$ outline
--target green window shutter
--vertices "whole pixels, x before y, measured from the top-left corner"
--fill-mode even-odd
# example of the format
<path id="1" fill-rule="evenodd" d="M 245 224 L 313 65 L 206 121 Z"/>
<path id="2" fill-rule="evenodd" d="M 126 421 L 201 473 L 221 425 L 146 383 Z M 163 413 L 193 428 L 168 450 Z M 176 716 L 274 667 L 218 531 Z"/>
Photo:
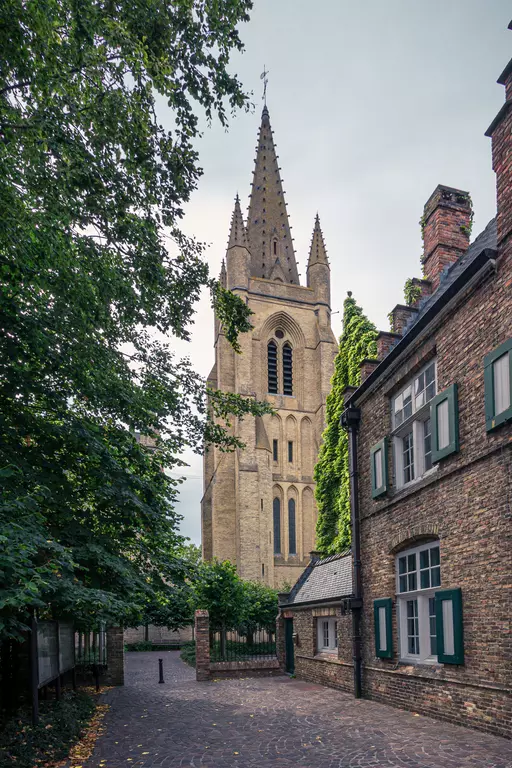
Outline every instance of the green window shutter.
<path id="1" fill-rule="evenodd" d="M 484 385 L 485 409 L 486 431 L 491 431 L 512 419 L 512 337 L 484 357 Z M 509 378 L 509 396 L 510 406 L 499 413 L 496 413 L 494 372 L 494 363 L 506 354 L 508 354 Z"/>
<path id="2" fill-rule="evenodd" d="M 439 663 L 462 665 L 464 661 L 463 627 L 462 606 L 462 594 L 460 588 L 452 589 L 435 592 L 436 631 L 437 635 L 437 655 Z"/>
<path id="3" fill-rule="evenodd" d="M 458 452 L 459 448 L 458 390 L 457 384 L 453 384 L 442 392 L 435 396 L 431 403 L 432 449 L 432 461 L 437 462 L 449 455 Z"/>
<path id="4" fill-rule="evenodd" d="M 380 599 L 374 601 L 374 622 L 375 644 L 375 652 L 377 657 L 384 658 L 392 658 L 393 654 L 392 631 L 392 598 Z"/>
<path id="5" fill-rule="evenodd" d="M 386 437 L 371 448 L 370 455 L 372 494 L 372 498 L 377 498 L 386 493 L 388 489 L 388 470 L 387 466 L 388 442 L 388 438 Z"/>

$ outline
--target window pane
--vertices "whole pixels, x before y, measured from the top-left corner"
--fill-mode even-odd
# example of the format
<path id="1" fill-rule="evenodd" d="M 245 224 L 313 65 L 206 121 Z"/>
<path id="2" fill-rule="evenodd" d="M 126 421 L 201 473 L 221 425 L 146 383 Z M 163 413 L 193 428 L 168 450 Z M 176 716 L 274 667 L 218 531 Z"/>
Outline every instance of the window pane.
<path id="1" fill-rule="evenodd" d="M 395 412 L 395 426 L 398 426 L 402 423 L 403 419 L 403 411 L 401 410 Z"/>
<path id="2" fill-rule="evenodd" d="M 423 391 L 425 387 L 425 377 L 424 373 L 422 373 L 416 378 L 415 383 L 415 394 L 417 395 Z"/>
<path id="3" fill-rule="evenodd" d="M 425 371 L 425 382 L 427 385 L 431 383 L 435 383 L 435 362 L 432 362 Z"/>
<path id="4" fill-rule="evenodd" d="M 337 648 L 338 646 L 337 627 L 337 623 L 335 620 L 334 625 L 334 647 Z"/>
<path id="5" fill-rule="evenodd" d="M 437 414 L 438 436 L 438 449 L 441 450 L 449 445 L 450 440 L 449 435 L 449 413 L 448 400 L 446 399 L 441 402 L 436 408 Z"/>
<path id="6" fill-rule="evenodd" d="M 421 569 L 428 568 L 429 566 L 429 551 L 427 548 L 426 550 L 422 550 L 420 553 L 420 567 Z"/>
<path id="7" fill-rule="evenodd" d="M 441 582 L 440 575 L 440 567 L 438 566 L 431 569 L 431 583 L 432 587 L 436 587 L 440 586 Z"/>
<path id="8" fill-rule="evenodd" d="M 409 587 L 408 591 L 413 591 L 417 589 L 417 576 L 415 571 L 414 573 L 410 573 L 408 576 L 408 587 Z"/>
<path id="9" fill-rule="evenodd" d="M 418 610 L 418 600 L 407 600 L 407 643 L 408 653 L 414 655 L 419 655 L 419 633 Z"/>
<path id="10" fill-rule="evenodd" d="M 294 442 L 290 441 L 288 443 L 288 459 L 289 463 L 293 463 L 293 443 Z"/>
<path id="11" fill-rule="evenodd" d="M 281 554 L 281 529 L 280 506 L 280 500 L 277 496 L 273 501 L 273 517 L 274 539 L 274 554 Z"/>
<path id="12" fill-rule="evenodd" d="M 435 382 L 430 383 L 426 388 L 426 399 L 425 397 L 426 402 L 428 402 L 435 396 L 436 392 Z"/>
<path id="13" fill-rule="evenodd" d="M 374 463 L 375 485 L 376 489 L 381 488 L 383 484 L 382 465 L 382 450 L 378 449 L 374 454 Z"/>
<path id="14" fill-rule="evenodd" d="M 432 566 L 439 565 L 440 563 L 440 551 L 439 546 L 435 546 L 437 547 L 432 547 L 430 550 L 430 561 Z"/>
<path id="15" fill-rule="evenodd" d="M 431 434 L 431 420 L 427 419 L 423 424 L 424 444 L 424 456 L 425 472 L 432 468 L 432 457 Z"/>
<path id="16" fill-rule="evenodd" d="M 421 571 L 420 574 L 420 579 L 421 587 L 422 589 L 426 589 L 430 587 L 430 574 L 428 568 L 427 570 Z"/>
<path id="17" fill-rule="evenodd" d="M 399 560 L 399 573 L 401 574 L 405 573 L 407 569 L 406 566 L 406 558 L 404 557 L 400 557 Z"/>
<path id="18" fill-rule="evenodd" d="M 324 620 L 323 625 L 323 646 L 324 648 L 328 648 L 329 644 L 329 622 Z"/>
<path id="19" fill-rule="evenodd" d="M 293 498 L 288 500 L 288 513 L 289 521 L 288 519 L 289 535 L 289 554 L 296 554 L 296 524 L 295 501 Z"/>
<path id="20" fill-rule="evenodd" d="M 510 378 L 509 353 L 507 353 L 493 363 L 493 379 L 494 401 L 494 414 L 498 415 L 509 408 L 511 404 L 510 399 Z"/>
<path id="21" fill-rule="evenodd" d="M 407 576 L 404 575 L 399 577 L 399 584 L 400 592 L 404 592 L 408 591 L 407 588 Z"/>
<path id="22" fill-rule="evenodd" d="M 276 462 L 278 461 L 278 440 L 274 439 L 273 442 L 273 461 Z"/>
<path id="23" fill-rule="evenodd" d="M 408 571 L 415 571 L 416 569 L 416 554 L 414 553 L 408 555 Z"/>
<path id="24" fill-rule="evenodd" d="M 414 462 L 413 439 L 413 434 L 412 431 L 405 435 L 402 441 L 403 451 L 403 478 L 404 484 L 409 482 L 414 479 Z"/>
<path id="25" fill-rule="evenodd" d="M 434 656 L 437 655 L 437 640 L 436 623 L 435 602 L 435 598 L 429 598 L 429 622 L 430 644 L 430 655 Z"/>

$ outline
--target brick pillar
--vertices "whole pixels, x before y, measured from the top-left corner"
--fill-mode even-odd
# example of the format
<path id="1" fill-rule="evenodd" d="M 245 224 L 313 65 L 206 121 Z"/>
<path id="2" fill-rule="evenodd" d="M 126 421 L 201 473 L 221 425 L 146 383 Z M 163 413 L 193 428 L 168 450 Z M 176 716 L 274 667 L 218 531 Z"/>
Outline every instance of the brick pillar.
<path id="1" fill-rule="evenodd" d="M 207 610 L 195 610 L 195 629 L 196 651 L 196 681 L 205 681 L 210 679 L 210 644 L 209 621 L 209 614 Z"/>
<path id="2" fill-rule="evenodd" d="M 107 648 L 107 682 L 111 685 L 124 685 L 124 665 L 125 661 L 124 644 L 124 633 L 122 627 L 111 627 L 107 629 L 107 636 L 106 640 Z"/>
<path id="3" fill-rule="evenodd" d="M 285 641 L 284 618 L 281 612 L 280 612 L 277 618 L 276 623 L 276 651 L 281 670 L 284 671 L 286 666 L 285 649 Z"/>

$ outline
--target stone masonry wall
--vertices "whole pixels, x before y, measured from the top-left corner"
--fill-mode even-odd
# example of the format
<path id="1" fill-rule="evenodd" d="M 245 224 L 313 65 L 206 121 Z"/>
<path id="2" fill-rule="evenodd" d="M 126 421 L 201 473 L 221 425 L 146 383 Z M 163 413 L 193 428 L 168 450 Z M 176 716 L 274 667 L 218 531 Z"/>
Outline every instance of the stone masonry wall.
<path id="1" fill-rule="evenodd" d="M 123 631 L 122 627 L 110 627 L 107 630 L 106 644 L 107 642 L 107 667 L 106 680 L 107 684 L 116 686 L 120 685 L 124 685 L 124 664 L 125 660 Z"/>
<path id="2" fill-rule="evenodd" d="M 175 631 L 169 629 L 165 627 L 150 625 L 148 628 L 148 640 L 156 645 L 174 645 L 178 646 L 193 639 L 193 626 L 185 627 Z M 124 642 L 128 644 L 145 641 L 146 636 L 145 627 L 141 626 L 136 628 L 129 628 L 124 630 Z"/>

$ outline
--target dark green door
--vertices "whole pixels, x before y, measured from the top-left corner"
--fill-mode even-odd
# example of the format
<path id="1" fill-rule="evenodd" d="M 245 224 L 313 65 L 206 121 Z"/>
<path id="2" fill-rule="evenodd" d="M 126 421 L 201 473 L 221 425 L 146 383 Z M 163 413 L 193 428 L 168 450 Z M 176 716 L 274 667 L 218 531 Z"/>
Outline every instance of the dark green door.
<path id="1" fill-rule="evenodd" d="M 293 630 L 293 618 L 287 618 L 285 621 L 285 643 L 286 665 L 286 672 L 293 674 L 294 672 L 294 653 Z"/>

